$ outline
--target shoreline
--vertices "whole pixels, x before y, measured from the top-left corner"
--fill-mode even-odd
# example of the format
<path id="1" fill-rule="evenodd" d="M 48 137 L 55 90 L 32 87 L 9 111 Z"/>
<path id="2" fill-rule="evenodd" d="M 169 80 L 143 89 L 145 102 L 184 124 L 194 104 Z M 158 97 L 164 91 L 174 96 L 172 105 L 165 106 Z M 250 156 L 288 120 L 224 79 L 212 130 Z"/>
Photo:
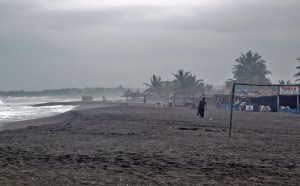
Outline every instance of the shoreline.
<path id="1" fill-rule="evenodd" d="M 127 103 L 115 102 L 109 102 L 95 101 L 91 102 L 81 101 L 73 101 L 71 102 L 51 102 L 39 104 L 30 105 L 30 106 L 35 107 L 47 106 L 64 105 L 70 105 L 75 106 L 74 108 L 69 111 L 62 113 L 56 115 L 38 118 L 34 119 L 17 121 L 6 123 L 2 123 L 4 124 L 0 126 L 0 131 L 8 130 L 12 130 L 24 128 L 31 126 L 38 126 L 50 124 L 55 123 L 60 123 L 71 118 L 76 112 L 77 111 L 91 109 L 101 108 L 106 107 L 110 107 L 122 105 L 128 105 Z"/>
<path id="2" fill-rule="evenodd" d="M 103 107 L 119 105 L 124 105 L 128 104 L 121 101 L 111 101 L 107 102 L 99 101 L 72 101 L 70 102 L 51 102 L 39 104 L 30 105 L 30 106 L 35 107 L 47 106 L 64 105 L 68 105 L 77 106 L 73 109 L 78 110 L 89 109 Z"/>

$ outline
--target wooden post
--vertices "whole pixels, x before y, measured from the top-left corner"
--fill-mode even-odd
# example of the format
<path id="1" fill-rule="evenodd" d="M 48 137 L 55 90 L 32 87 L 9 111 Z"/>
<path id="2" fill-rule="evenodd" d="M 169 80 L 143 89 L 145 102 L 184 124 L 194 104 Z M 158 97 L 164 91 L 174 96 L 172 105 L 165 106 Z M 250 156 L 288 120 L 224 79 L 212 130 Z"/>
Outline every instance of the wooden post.
<path id="1" fill-rule="evenodd" d="M 235 89 L 235 83 L 233 83 L 232 91 L 231 100 L 231 106 L 230 121 L 229 136 L 230 138 L 231 136 L 232 126 L 232 122 L 233 108 L 234 99 Z"/>

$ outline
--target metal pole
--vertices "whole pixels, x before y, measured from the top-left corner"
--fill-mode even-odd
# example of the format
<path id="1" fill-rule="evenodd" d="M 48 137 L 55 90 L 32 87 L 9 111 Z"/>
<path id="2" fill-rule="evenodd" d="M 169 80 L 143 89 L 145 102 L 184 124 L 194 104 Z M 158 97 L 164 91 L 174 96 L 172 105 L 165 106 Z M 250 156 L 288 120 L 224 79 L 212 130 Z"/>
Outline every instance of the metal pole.
<path id="1" fill-rule="evenodd" d="M 193 107 L 195 105 L 194 96 L 194 92 L 193 95 Z"/>
<path id="2" fill-rule="evenodd" d="M 297 94 L 297 109 L 299 109 L 299 94 Z"/>
<path id="3" fill-rule="evenodd" d="M 235 89 L 235 83 L 233 83 L 232 91 L 231 100 L 231 106 L 230 121 L 229 136 L 230 138 L 231 136 L 232 126 L 232 122 L 233 108 L 234 99 Z"/>
<path id="4" fill-rule="evenodd" d="M 173 96 L 174 98 L 173 102 L 174 100 L 174 106 L 175 106 L 176 94 L 174 92 Z"/>
<path id="5" fill-rule="evenodd" d="M 280 106 L 280 86 L 278 86 L 277 99 L 277 112 L 279 112 Z"/>
<path id="6" fill-rule="evenodd" d="M 297 109 L 299 109 L 299 104 L 300 106 L 299 100 L 300 102 L 299 97 L 299 89 L 300 87 L 298 87 L 297 100 Z"/>
<path id="7" fill-rule="evenodd" d="M 234 83 L 232 89 L 231 104 L 230 122 L 229 137 L 231 137 L 232 124 L 232 120 L 233 106 L 233 102 L 235 89 L 235 85 L 241 85 L 256 86 L 262 86 L 260 87 L 270 86 L 270 85 L 258 84 L 254 84 L 240 83 Z M 272 86 L 278 86 L 277 102 L 277 111 L 279 111 L 279 103 L 280 99 L 279 101 L 280 86 L 283 86 L 279 84 L 273 84 L 275 85 L 271 85 Z M 284 85 L 287 86 L 296 86 L 294 85 Z M 225 101 L 227 104 L 227 99 Z"/>

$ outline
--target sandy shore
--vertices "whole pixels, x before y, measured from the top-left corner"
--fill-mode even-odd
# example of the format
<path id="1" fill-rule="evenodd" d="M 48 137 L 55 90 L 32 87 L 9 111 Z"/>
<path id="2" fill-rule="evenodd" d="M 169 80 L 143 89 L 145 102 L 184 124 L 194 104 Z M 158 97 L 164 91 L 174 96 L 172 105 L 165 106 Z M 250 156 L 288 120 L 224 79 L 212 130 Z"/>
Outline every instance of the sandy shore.
<path id="1" fill-rule="evenodd" d="M 30 120 L 21 121 L 11 122 L 0 127 L 0 131 L 5 130 L 10 130 L 28 127 L 29 126 L 37 126 L 49 124 L 60 123 L 67 121 L 73 118 L 75 112 L 66 112 L 68 113 L 59 114 L 59 115 L 42 118 L 41 118 Z M 65 105 L 69 105 L 76 106 L 73 110 L 77 111 L 90 109 L 108 107 L 119 106 L 123 106 L 128 105 L 128 103 L 122 102 L 112 102 L 94 101 L 88 102 L 90 101 L 74 101 L 72 102 L 51 102 L 39 104 L 31 105 L 31 106 L 35 107 L 46 106 Z"/>
<path id="2" fill-rule="evenodd" d="M 197 118 L 195 110 L 183 107 L 157 109 L 152 105 L 125 105 L 112 107 L 70 111 L 61 115 L 42 119 L 23 122 L 18 124 L 29 127 L 12 130 L 0 131 L 0 185 L 160 185 L 300 185 L 300 115 L 288 113 L 252 113 L 234 112 L 233 138 L 228 138 L 229 112 L 209 107 L 205 118 L 201 119 Z"/>
<path id="3" fill-rule="evenodd" d="M 121 101 L 110 101 L 106 102 L 100 101 L 75 101 L 71 102 L 53 102 L 38 104 L 32 105 L 30 105 L 34 107 L 47 106 L 64 105 L 71 105 L 76 106 L 75 110 L 83 110 L 95 108 L 110 107 L 119 105 L 120 106 L 124 105 L 122 106 L 128 105 L 128 103 Z"/>

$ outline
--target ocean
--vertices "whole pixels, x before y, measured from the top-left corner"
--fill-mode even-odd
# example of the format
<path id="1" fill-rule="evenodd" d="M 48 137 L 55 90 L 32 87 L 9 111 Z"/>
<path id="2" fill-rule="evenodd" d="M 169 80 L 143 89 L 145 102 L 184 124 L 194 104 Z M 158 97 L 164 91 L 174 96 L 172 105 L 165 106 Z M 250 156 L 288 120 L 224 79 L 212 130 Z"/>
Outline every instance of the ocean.
<path id="1" fill-rule="evenodd" d="M 60 98 L 54 97 L 9 97 L 5 98 L 0 98 L 0 127 L 7 123 L 12 122 L 26 120 L 34 119 L 51 116 L 57 115 L 71 110 L 75 108 L 77 106 L 67 105 L 44 106 L 38 107 L 33 107 L 29 105 L 31 105 L 50 102 L 63 102 L 80 101 L 81 99 Z"/>

